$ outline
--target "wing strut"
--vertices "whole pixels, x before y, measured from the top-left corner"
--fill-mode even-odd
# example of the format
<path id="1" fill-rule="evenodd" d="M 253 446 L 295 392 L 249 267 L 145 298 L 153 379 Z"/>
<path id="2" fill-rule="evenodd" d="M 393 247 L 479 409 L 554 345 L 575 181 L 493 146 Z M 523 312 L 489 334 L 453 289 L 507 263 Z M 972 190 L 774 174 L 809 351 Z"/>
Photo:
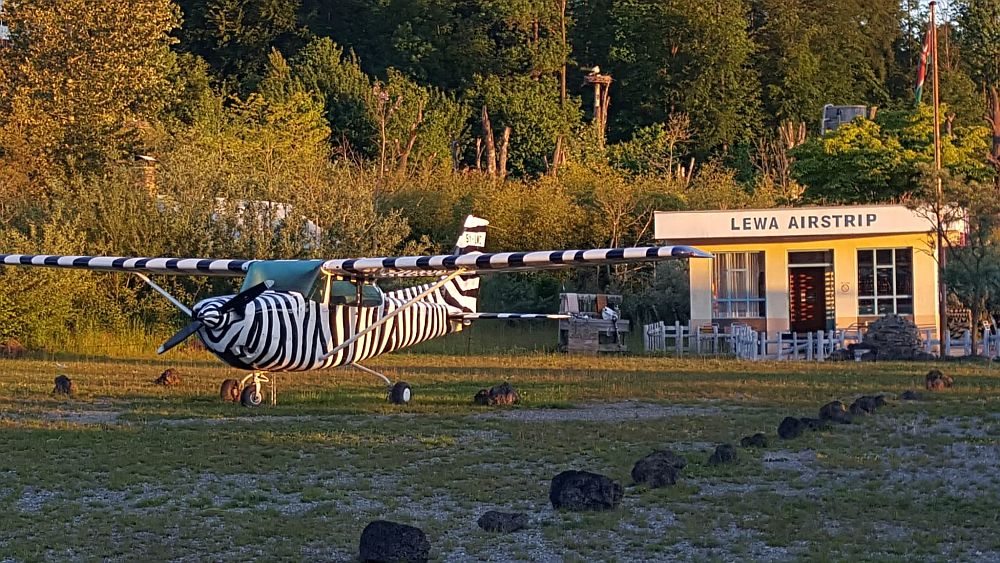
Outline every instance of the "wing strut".
<path id="1" fill-rule="evenodd" d="M 355 343 L 359 339 L 387 322 L 399 314 L 457 277 L 467 273 L 466 269 L 458 269 L 446 275 L 423 292 L 408 301 L 401 306 L 367 327 L 339 345 L 324 355 L 322 359 L 326 359 Z"/>

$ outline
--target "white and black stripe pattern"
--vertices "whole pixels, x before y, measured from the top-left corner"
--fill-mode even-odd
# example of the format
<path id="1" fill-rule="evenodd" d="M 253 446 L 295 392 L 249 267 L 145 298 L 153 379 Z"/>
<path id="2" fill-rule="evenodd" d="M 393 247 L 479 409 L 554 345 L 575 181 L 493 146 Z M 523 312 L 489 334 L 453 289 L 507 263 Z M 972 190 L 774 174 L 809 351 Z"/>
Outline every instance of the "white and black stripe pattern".
<path id="1" fill-rule="evenodd" d="M 300 293 L 267 291 L 246 306 L 245 310 L 222 316 L 216 312 L 231 296 L 211 298 L 196 304 L 193 314 L 205 324 L 199 334 L 206 346 L 227 363 L 241 369 L 275 372 L 282 371 L 303 371 L 350 364 L 419 343 L 461 329 L 461 323 L 449 319 L 449 307 L 444 304 L 423 301 L 412 304 L 404 311 L 359 339 L 352 345 L 328 357 L 331 350 L 393 311 L 405 305 L 408 300 L 387 297 L 382 307 L 327 306 L 304 298 Z"/>
<path id="2" fill-rule="evenodd" d="M 33 266 L 86 269 L 100 271 L 138 272 L 160 274 L 220 276 L 243 276 L 253 260 L 208 259 L 190 258 L 154 258 L 132 257 L 84 256 L 0 254 L 0 265 Z"/>
<path id="3" fill-rule="evenodd" d="M 322 265 L 327 273 L 365 278 L 394 277 L 401 276 L 408 272 L 419 271 L 426 274 L 435 273 L 440 275 L 462 269 L 477 273 L 490 273 L 554 269 L 626 262 L 654 261 L 685 258 L 710 258 L 711 254 L 691 247 L 683 246 L 663 246 L 659 247 L 641 247 L 554 251 L 514 252 L 454 255 L 415 256 L 391 258 L 376 258 L 329 260 Z"/>
<path id="4" fill-rule="evenodd" d="M 503 320 L 514 319 L 543 320 L 560 320 L 572 318 L 570 314 L 553 314 L 531 313 L 466 313 L 453 316 L 453 318 L 468 320 L 497 319 Z"/>

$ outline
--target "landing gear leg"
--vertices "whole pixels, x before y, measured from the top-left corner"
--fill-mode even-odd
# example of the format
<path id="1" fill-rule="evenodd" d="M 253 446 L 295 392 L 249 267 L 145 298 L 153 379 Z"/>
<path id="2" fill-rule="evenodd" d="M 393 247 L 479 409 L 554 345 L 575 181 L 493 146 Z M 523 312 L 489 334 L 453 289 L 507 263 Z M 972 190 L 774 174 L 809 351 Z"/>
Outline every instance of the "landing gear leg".
<path id="1" fill-rule="evenodd" d="M 276 396 L 275 377 L 264 372 L 252 372 L 244 377 L 240 383 L 240 387 L 242 391 L 240 394 L 240 404 L 246 407 L 256 407 L 261 405 L 264 400 L 262 389 L 264 383 L 270 383 L 271 397 L 271 404 L 276 406 Z"/>
<path id="2" fill-rule="evenodd" d="M 388 401 L 393 404 L 408 404 L 412 397 L 412 390 L 409 384 L 401 381 L 393 384 L 389 378 L 382 374 L 376 371 L 353 362 L 352 366 L 362 371 L 378 377 L 384 381 L 388 389 Z"/>

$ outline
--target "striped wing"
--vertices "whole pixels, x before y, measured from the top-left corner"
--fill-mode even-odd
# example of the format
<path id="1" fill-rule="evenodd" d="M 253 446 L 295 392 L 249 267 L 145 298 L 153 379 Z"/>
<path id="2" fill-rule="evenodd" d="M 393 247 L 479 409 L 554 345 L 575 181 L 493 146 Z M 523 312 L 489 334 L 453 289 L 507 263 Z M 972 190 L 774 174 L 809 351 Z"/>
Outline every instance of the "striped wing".
<path id="1" fill-rule="evenodd" d="M 461 270 L 471 273 L 495 273 L 570 268 L 606 264 L 652 261 L 686 258 L 710 258 L 711 254 L 691 247 L 683 246 L 660 246 L 605 249 L 493 253 L 477 253 L 457 255 L 443 255 L 327 260 L 322 267 L 328 273 L 352 277 L 371 278 L 388 278 L 442 275 Z"/>
<path id="2" fill-rule="evenodd" d="M 245 275 L 247 269 L 254 260 L 178 258 L 109 257 L 6 254 L 0 254 L 0 265 L 38 266 L 45 267 L 86 269 L 99 271 L 152 273 L 157 274 L 220 276 L 238 277 Z"/>

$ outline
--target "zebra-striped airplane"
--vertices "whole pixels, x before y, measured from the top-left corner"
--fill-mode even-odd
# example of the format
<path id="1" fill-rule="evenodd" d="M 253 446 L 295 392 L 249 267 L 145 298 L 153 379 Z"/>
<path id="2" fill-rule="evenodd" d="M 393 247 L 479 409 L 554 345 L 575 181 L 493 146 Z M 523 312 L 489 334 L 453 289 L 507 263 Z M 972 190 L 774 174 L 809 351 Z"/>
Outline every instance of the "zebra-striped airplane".
<path id="1" fill-rule="evenodd" d="M 207 348 L 228 365 L 249 372 L 242 380 L 226 379 L 220 391 L 223 400 L 238 400 L 247 407 L 263 403 L 262 383 L 270 383 L 271 403 L 275 401 L 274 373 L 302 371 L 349 365 L 381 378 L 389 388 L 389 400 L 400 405 L 411 401 L 411 387 L 405 382 L 392 383 L 387 377 L 359 364 L 367 359 L 461 330 L 476 319 L 560 319 L 569 315 L 477 312 L 480 273 L 542 270 L 605 264 L 712 256 L 691 247 L 675 246 L 555 251 L 483 253 L 488 221 L 469 215 L 452 255 L 320 260 L 251 260 L 69 256 L 0 254 L 0 265 L 37 266 L 134 273 L 192 320 L 158 349 L 160 355 L 196 333 Z M 151 280 L 146 274 L 162 274 L 246 277 L 239 294 L 206 298 L 189 308 Z M 384 293 L 376 284 L 379 279 L 433 277 L 435 281 Z"/>

